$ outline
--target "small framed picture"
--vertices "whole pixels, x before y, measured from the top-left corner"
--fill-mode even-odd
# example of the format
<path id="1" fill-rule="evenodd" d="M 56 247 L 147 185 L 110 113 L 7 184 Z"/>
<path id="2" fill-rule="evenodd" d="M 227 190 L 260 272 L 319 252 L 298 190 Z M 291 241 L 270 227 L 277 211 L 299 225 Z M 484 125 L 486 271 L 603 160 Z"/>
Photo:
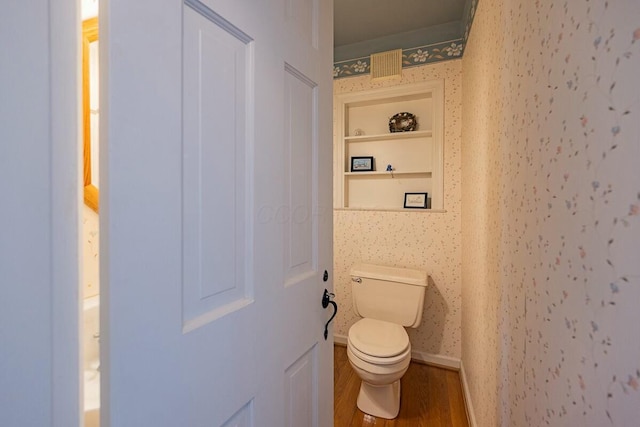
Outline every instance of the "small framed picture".
<path id="1" fill-rule="evenodd" d="M 405 193 L 404 200 L 404 208 L 427 209 L 428 193 Z"/>
<path id="2" fill-rule="evenodd" d="M 351 157 L 351 165 L 350 172 L 369 172 L 374 170 L 374 161 L 372 156 L 362 156 L 360 157 Z"/>

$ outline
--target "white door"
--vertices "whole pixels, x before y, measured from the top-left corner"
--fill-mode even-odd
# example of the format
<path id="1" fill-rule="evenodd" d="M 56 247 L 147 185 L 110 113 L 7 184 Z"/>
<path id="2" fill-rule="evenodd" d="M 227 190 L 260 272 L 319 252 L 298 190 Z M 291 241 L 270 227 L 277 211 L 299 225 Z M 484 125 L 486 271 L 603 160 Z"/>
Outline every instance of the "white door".
<path id="1" fill-rule="evenodd" d="M 101 4 L 102 122 L 101 186 L 102 328 L 103 426 L 213 426 L 320 427 L 333 425 L 332 339 L 323 338 L 324 324 L 331 312 L 320 307 L 324 288 L 332 289 L 331 133 L 332 59 L 332 2 L 327 0 L 170 0 L 112 0 Z"/>

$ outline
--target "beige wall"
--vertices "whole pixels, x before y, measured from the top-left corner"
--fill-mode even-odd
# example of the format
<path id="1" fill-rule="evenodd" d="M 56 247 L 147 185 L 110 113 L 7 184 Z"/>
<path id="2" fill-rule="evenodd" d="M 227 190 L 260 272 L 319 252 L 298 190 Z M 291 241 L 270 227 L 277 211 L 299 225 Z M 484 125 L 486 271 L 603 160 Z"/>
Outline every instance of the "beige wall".
<path id="1" fill-rule="evenodd" d="M 462 361 L 469 384 L 474 412 L 479 426 L 488 427 L 497 426 L 497 409 L 500 399 L 497 381 L 500 364 L 499 343 L 501 338 L 499 318 L 501 314 L 500 260 L 501 216 L 502 204 L 500 162 L 501 158 L 500 137 L 502 130 L 502 97 L 498 96 L 502 91 L 500 75 L 502 67 L 502 51 L 496 48 L 496 40 L 502 31 L 498 24 L 488 18 L 484 10 L 495 3 L 491 0 L 482 0 L 475 16 L 470 39 L 465 52 L 463 62 L 463 99 L 462 198 L 464 209 L 462 215 L 463 248 L 462 279 Z"/>
<path id="2" fill-rule="evenodd" d="M 460 358 L 460 313 L 461 307 L 460 274 L 461 237 L 460 224 L 461 174 L 460 165 L 461 104 L 461 60 L 454 60 L 436 64 L 404 69 L 402 81 L 385 81 L 373 84 L 368 76 L 341 79 L 334 81 L 334 95 L 388 86 L 406 84 L 444 78 L 445 86 L 444 194 L 445 213 L 359 211 L 335 210 L 334 215 L 334 266 L 336 299 L 340 308 L 336 321 L 334 334 L 346 335 L 349 328 L 357 319 L 352 309 L 349 269 L 356 262 L 367 262 L 406 267 L 419 267 L 427 270 L 433 281 L 427 289 L 425 307 L 421 325 L 409 333 L 414 350 L 432 354 Z"/>
<path id="3" fill-rule="evenodd" d="M 640 309 L 640 82 L 640 3 L 636 1 L 595 2 L 506 0 L 480 0 L 463 61 L 462 240 L 462 356 L 478 426 L 636 426 L 640 417 Z"/>
<path id="4" fill-rule="evenodd" d="M 82 204 L 82 222 L 81 233 L 82 255 L 82 297 L 87 298 L 99 294 L 99 215 L 86 205 Z"/>

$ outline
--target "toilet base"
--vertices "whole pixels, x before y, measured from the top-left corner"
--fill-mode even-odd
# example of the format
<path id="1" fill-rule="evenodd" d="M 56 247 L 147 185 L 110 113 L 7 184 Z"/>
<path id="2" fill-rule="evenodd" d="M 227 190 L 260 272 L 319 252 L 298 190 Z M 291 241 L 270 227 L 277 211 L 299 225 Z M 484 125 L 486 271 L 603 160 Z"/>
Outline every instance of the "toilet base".
<path id="1" fill-rule="evenodd" d="M 393 419 L 397 417 L 400 409 L 400 379 L 391 384 L 385 385 L 373 385 L 362 381 L 357 401 L 357 407 L 364 413 L 377 417 L 387 419 Z"/>

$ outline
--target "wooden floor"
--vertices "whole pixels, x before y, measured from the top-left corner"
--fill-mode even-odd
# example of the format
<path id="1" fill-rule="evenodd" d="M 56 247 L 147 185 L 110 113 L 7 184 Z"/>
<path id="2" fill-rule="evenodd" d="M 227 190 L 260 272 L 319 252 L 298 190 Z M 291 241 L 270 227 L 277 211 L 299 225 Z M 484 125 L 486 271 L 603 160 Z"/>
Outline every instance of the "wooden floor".
<path id="1" fill-rule="evenodd" d="M 458 372 L 412 362 L 407 372 L 401 380 L 401 406 L 399 416 L 393 420 L 386 420 L 365 414 L 357 408 L 356 402 L 361 380 L 353 370 L 348 361 L 345 347 L 337 345 L 334 348 L 334 381 L 335 403 L 334 427 L 362 427 L 366 426 L 391 427 L 468 427 L 461 385 Z"/>

